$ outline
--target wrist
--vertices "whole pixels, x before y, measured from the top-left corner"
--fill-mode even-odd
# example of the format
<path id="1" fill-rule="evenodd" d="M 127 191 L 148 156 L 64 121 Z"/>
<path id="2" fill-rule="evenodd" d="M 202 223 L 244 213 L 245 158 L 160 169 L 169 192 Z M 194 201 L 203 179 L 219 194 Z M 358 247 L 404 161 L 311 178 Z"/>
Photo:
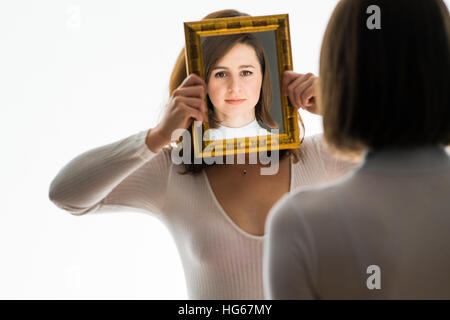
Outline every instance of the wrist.
<path id="1" fill-rule="evenodd" d="M 167 143 L 163 137 L 159 132 L 157 127 L 148 130 L 145 142 L 147 146 L 153 153 L 157 153 L 161 148 L 167 144 Z"/>

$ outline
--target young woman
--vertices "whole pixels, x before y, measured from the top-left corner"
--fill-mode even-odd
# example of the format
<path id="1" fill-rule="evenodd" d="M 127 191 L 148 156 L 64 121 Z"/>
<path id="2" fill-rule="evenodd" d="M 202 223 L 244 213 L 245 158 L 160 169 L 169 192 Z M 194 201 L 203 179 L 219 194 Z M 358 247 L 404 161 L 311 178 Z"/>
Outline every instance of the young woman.
<path id="1" fill-rule="evenodd" d="M 264 48 L 260 41 L 252 34 L 237 34 L 207 37 L 202 44 L 203 50 L 205 76 L 206 80 L 209 132 L 211 140 L 246 137 L 272 134 L 266 128 L 278 128 L 278 124 L 272 119 L 270 112 L 272 97 L 272 90 L 268 59 L 265 53 Z"/>
<path id="2" fill-rule="evenodd" d="M 266 297 L 274 299 L 450 299 L 450 158 L 444 148 L 450 141 L 450 22 L 448 9 L 441 0 L 419 0 L 373 1 L 341 0 L 333 13 L 323 40 L 320 63 L 321 82 L 320 86 L 325 137 L 331 146 L 344 152 L 364 152 L 364 162 L 360 168 L 337 183 L 292 193 L 274 206 L 267 220 L 268 239 L 264 259 L 264 270 Z M 368 17 L 366 10 L 369 5 L 378 5 L 381 13 L 381 29 L 368 29 L 366 23 Z"/>
<path id="3" fill-rule="evenodd" d="M 51 183 L 49 197 L 59 207 L 75 215 L 110 211 L 120 208 L 143 211 L 161 219 L 174 237 L 185 271 L 189 299 L 264 299 L 262 269 L 265 218 L 270 208 L 283 196 L 299 187 L 333 180 L 345 174 L 359 164 L 351 162 L 338 160 L 329 153 L 320 135 L 305 138 L 300 149 L 292 151 L 280 150 L 279 169 L 275 175 L 260 175 L 263 164 L 215 164 L 174 164 L 171 159 L 171 148 L 163 147 L 180 138 L 171 133 L 180 128 L 191 130 L 192 120 L 208 121 L 205 99 L 207 93 L 215 103 L 218 119 L 230 127 L 245 126 L 258 111 L 264 92 L 260 92 L 258 100 L 255 92 L 243 91 L 240 81 L 246 81 L 247 73 L 241 73 L 231 64 L 221 66 L 214 62 L 214 67 L 227 67 L 224 78 L 214 78 L 228 83 L 215 86 L 215 80 L 207 83 L 195 75 L 186 75 L 183 49 L 176 63 L 170 82 L 170 97 L 164 117 L 156 127 L 144 130 L 116 142 L 87 151 L 70 161 L 57 175 Z M 283 80 L 285 93 L 295 107 L 318 112 L 314 97 L 317 89 L 317 76 L 285 72 Z M 238 112 L 230 116 L 230 106 L 222 101 L 236 98 L 253 101 L 245 104 L 244 112 Z M 211 14 L 205 18 L 220 18 L 246 15 L 232 9 Z M 231 63 L 230 56 L 234 45 L 216 59 L 222 62 Z M 257 73 L 260 62 L 257 58 L 252 63 Z M 252 46 L 247 45 L 244 49 L 249 50 L 249 57 L 253 57 Z M 220 71 L 215 69 L 214 76 Z"/>

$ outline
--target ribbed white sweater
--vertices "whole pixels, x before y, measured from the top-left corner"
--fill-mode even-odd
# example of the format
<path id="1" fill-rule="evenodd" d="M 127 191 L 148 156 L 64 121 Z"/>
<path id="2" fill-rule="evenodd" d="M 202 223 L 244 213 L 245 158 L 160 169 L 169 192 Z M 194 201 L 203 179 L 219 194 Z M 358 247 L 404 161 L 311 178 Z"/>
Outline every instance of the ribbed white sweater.
<path id="1" fill-rule="evenodd" d="M 264 236 L 251 235 L 239 228 L 226 214 L 213 193 L 205 173 L 196 176 L 189 174 L 183 175 L 177 174 L 182 165 L 172 164 L 170 150 L 162 149 L 155 153 L 150 150 L 145 143 L 146 129 L 123 139 L 85 152 L 77 156 L 61 169 L 51 183 L 49 193 L 50 199 L 59 207 L 75 215 L 90 213 L 137 210 L 158 217 L 170 231 L 178 247 L 185 274 L 189 299 L 264 299 L 263 278 L 262 272 Z M 334 158 L 327 150 L 320 134 L 315 136 L 306 137 L 301 147 L 301 160 L 297 163 L 291 163 L 291 191 L 301 186 L 312 185 L 336 179 L 353 169 L 357 168 L 360 164 Z"/>

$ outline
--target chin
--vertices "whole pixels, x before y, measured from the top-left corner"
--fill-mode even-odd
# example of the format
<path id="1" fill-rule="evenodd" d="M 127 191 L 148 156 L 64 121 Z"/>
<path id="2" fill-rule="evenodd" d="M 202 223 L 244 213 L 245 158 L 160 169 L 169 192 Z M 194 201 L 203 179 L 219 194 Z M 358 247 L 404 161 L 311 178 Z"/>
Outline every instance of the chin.
<path id="1" fill-rule="evenodd" d="M 251 107 L 248 105 L 226 105 L 215 109 L 220 113 L 229 116 L 237 116 L 241 114 L 243 114 L 254 111 L 255 107 Z"/>

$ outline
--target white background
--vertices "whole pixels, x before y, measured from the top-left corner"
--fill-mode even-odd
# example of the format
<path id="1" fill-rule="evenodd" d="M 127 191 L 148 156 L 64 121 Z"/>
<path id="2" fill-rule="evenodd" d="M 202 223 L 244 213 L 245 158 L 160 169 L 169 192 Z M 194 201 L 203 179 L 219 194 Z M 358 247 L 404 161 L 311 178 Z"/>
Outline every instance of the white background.
<path id="1" fill-rule="evenodd" d="M 156 125 L 161 118 L 164 105 L 168 98 L 169 76 L 176 58 L 184 44 L 183 22 L 199 20 L 212 11 L 234 8 L 252 15 L 289 14 L 294 68 L 296 72 L 318 74 L 319 53 L 324 30 L 337 0 L 254 1 L 230 0 L 223 6 L 224 1 L 110 1 L 103 0 L 77 1 L 39 1 L 1 0 L 0 5 L 0 130 L 2 154 L 0 158 L 0 189 L 2 209 L 0 213 L 0 299 L 187 299 L 187 294 L 183 271 L 176 247 L 169 232 L 160 221 L 149 215 L 125 212 L 76 217 L 56 207 L 47 197 L 50 182 L 62 166 L 79 154 L 89 149 L 112 142 Z M 321 118 L 301 112 L 306 125 L 306 136 L 321 132 Z"/>

